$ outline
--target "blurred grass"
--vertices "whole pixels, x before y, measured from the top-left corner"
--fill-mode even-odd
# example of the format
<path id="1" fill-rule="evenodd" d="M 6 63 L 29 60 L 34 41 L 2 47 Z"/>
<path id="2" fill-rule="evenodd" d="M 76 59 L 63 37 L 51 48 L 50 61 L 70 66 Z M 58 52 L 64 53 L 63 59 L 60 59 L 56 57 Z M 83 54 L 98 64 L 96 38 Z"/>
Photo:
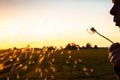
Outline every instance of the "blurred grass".
<path id="1" fill-rule="evenodd" d="M 36 80 L 75 80 L 116 80 L 116 78 L 113 72 L 112 67 L 112 63 L 111 65 L 108 59 L 107 49 L 83 49 L 78 51 L 76 50 L 40 50 L 28 51 L 30 52 L 18 50 L 14 51 L 15 50 L 9 51 L 0 51 L 0 58 L 5 58 L 2 60 L 0 60 L 0 65 L 3 64 L 0 69 L 0 78 L 4 80 L 8 79 L 9 80 L 17 79 Z M 5 66 L 10 65 L 7 67 Z M 11 60 L 12 58 L 12 62 Z"/>

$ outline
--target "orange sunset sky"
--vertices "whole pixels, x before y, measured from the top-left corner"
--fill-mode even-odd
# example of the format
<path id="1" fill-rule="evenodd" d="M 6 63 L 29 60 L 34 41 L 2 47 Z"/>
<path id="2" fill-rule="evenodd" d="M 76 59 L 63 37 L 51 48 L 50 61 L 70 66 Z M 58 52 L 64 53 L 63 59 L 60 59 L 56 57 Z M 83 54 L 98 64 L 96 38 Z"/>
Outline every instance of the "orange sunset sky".
<path id="1" fill-rule="evenodd" d="M 0 48 L 23 47 L 24 47 L 29 44 L 32 47 L 53 46 L 63 46 L 63 47 L 70 42 L 75 42 L 75 43 L 80 45 L 81 46 L 85 46 L 88 42 L 92 44 L 93 45 L 103 46 L 107 47 L 111 45 L 111 43 L 103 38 L 96 34 L 90 35 L 86 30 L 91 27 L 95 27 L 96 30 L 113 41 L 116 42 L 120 42 L 120 39 L 118 35 L 120 35 L 120 31 L 119 31 L 118 27 L 116 27 L 114 21 L 113 23 L 113 18 L 109 13 L 110 10 L 113 5 L 111 0 L 0 0 Z"/>

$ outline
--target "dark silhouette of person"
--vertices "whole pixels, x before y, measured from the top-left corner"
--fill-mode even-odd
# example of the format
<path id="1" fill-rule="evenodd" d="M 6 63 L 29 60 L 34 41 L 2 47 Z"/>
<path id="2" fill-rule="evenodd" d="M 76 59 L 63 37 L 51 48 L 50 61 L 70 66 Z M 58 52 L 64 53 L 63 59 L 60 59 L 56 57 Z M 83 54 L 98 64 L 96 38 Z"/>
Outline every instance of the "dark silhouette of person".
<path id="1" fill-rule="evenodd" d="M 113 68 L 114 72 L 116 75 L 118 79 L 119 80 L 120 80 L 120 43 L 116 42 L 118 43 L 113 43 L 109 48 L 108 53 L 109 51 L 109 57 L 108 57 L 110 61 L 113 65 Z M 117 25 L 120 29 L 120 0 L 112 0 L 113 4 L 114 4 L 111 10 L 110 9 L 110 14 L 114 16 L 114 17 L 113 21 L 116 23 L 116 27 Z"/>
<path id="2" fill-rule="evenodd" d="M 113 21 L 116 23 L 116 27 L 117 25 L 120 29 L 120 0 L 112 0 L 112 1 L 114 4 L 111 10 L 110 9 L 110 14 L 114 16 L 114 17 Z"/>

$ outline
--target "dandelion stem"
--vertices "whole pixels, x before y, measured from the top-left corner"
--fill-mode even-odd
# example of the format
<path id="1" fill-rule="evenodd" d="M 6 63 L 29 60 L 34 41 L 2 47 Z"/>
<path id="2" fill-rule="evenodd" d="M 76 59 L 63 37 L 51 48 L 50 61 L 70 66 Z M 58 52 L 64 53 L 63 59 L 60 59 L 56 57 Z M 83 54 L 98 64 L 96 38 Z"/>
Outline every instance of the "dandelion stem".
<path id="1" fill-rule="evenodd" d="M 96 33 L 107 40 L 112 43 L 115 43 L 113 41 L 104 36 L 98 32 L 97 31 L 96 29 L 92 27 L 90 30 L 94 33 L 96 32 Z"/>

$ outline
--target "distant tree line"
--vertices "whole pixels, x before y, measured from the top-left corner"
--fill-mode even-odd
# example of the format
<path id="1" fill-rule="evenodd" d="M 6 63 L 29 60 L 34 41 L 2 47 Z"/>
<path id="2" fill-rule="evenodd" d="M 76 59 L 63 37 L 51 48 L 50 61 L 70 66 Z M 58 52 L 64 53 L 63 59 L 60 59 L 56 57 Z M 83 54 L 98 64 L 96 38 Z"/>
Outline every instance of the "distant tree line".
<path id="1" fill-rule="evenodd" d="M 68 43 L 65 48 L 65 50 L 72 50 L 85 49 L 98 49 L 98 46 L 96 45 L 95 44 L 93 48 L 92 45 L 89 43 L 85 44 L 87 45 L 85 46 L 80 47 L 78 44 L 72 43 Z"/>
<path id="2" fill-rule="evenodd" d="M 104 48 L 108 48 L 106 47 L 99 47 L 96 45 L 93 46 L 89 43 L 85 44 L 87 45 L 85 46 L 80 47 L 78 44 L 74 43 L 68 43 L 65 47 L 64 49 L 61 45 L 60 49 L 69 50 L 75 50 L 88 49 L 93 49 Z M 48 47 L 44 46 L 43 47 L 43 48 L 47 48 L 47 50 L 57 50 L 57 47 L 53 46 L 46 46 Z M 36 50 L 43 49 L 41 48 L 33 48 Z M 14 50 L 17 49 L 19 48 L 13 47 Z M 30 48 L 30 45 L 29 46 Z M 28 47 L 28 46 L 27 45 L 27 47 Z"/>

